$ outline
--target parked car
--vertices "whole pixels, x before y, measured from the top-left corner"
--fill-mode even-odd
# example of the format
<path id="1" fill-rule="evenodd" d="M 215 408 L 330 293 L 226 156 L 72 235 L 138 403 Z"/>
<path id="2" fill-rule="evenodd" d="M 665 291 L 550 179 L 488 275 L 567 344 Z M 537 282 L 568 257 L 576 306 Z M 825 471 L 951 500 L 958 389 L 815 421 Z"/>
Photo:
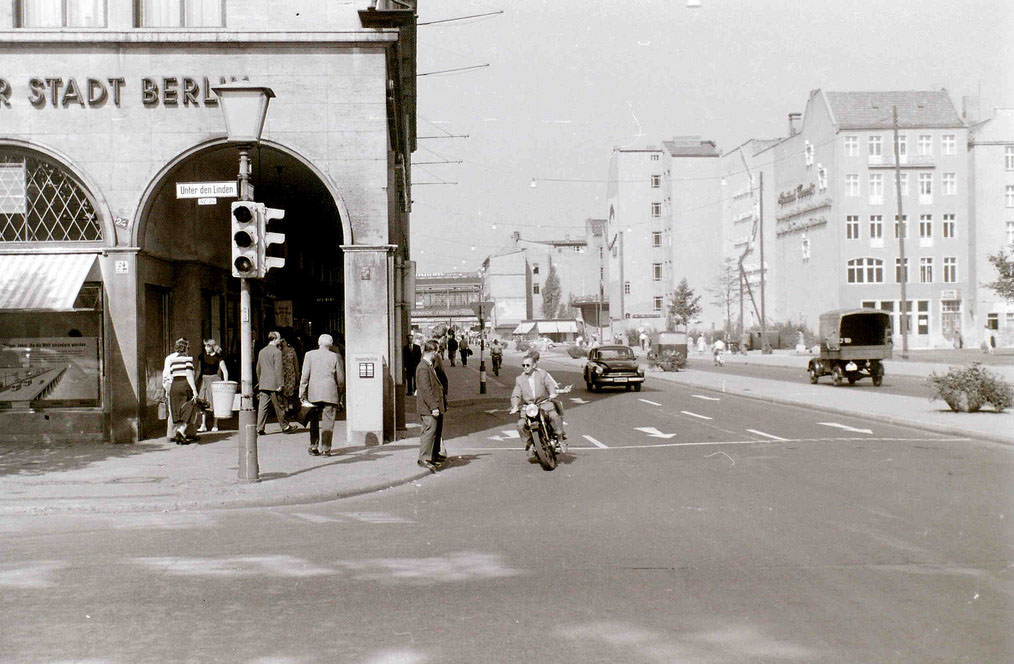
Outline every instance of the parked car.
<path id="1" fill-rule="evenodd" d="M 587 389 L 592 392 L 600 390 L 603 386 L 614 386 L 640 391 L 644 380 L 644 368 L 638 365 L 633 351 L 630 347 L 622 345 L 601 345 L 593 347 L 589 350 L 583 374 Z"/>

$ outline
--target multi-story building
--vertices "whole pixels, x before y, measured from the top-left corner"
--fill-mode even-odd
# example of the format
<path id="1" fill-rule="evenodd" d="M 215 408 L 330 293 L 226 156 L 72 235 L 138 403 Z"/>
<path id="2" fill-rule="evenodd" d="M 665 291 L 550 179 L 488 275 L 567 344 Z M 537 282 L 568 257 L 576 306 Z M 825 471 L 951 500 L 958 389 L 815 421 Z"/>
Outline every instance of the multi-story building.
<path id="1" fill-rule="evenodd" d="M 971 217 L 974 221 L 974 234 L 970 233 L 970 240 L 973 244 L 974 259 L 969 266 L 969 287 L 974 296 L 969 299 L 972 304 L 969 313 L 972 323 L 965 337 L 965 343 L 977 345 L 993 337 L 998 346 L 1014 346 L 1014 302 L 1007 301 L 985 285 L 999 277 L 996 269 L 988 260 L 988 256 L 998 254 L 1001 250 L 1014 256 L 1014 108 L 997 108 L 991 117 L 981 122 L 966 112 L 966 120 L 972 123 L 968 152 L 972 197 Z"/>
<path id="2" fill-rule="evenodd" d="M 411 316 L 412 327 L 425 335 L 432 334 L 436 328 L 450 328 L 468 330 L 478 324 L 478 313 L 475 307 L 481 300 L 482 282 L 480 273 L 444 273 L 417 275 L 415 281 L 415 301 Z"/>
<path id="3" fill-rule="evenodd" d="M 148 0 L 137 2 L 21 0 L 0 5 L 3 63 L 0 92 L 0 438 L 134 441 L 166 431 L 156 414 L 164 359 L 177 338 L 186 337 L 196 353 L 203 337 L 215 337 L 227 350 L 231 376 L 239 376 L 239 322 L 242 314 L 262 342 L 271 328 L 286 326 L 312 344 L 322 331 L 344 339 L 347 363 L 347 436 L 352 440 L 393 437 L 402 376 L 399 356 L 410 309 L 393 294 L 405 292 L 410 196 L 410 157 L 415 145 L 415 1 L 284 3 L 271 0 Z M 261 141 L 250 151 L 255 200 L 285 210 L 286 266 L 252 285 L 252 305 L 241 312 L 237 280 L 231 277 L 230 197 L 235 197 L 238 149 L 230 143 L 214 86 L 239 79 L 273 90 Z"/>
<path id="4" fill-rule="evenodd" d="M 493 302 L 491 321 L 495 332 L 502 337 L 509 336 L 518 324 L 533 317 L 533 293 L 534 281 L 525 250 L 517 247 L 489 256 L 483 262 L 481 269 L 484 281 L 484 298 Z"/>
<path id="5" fill-rule="evenodd" d="M 637 148 L 614 148 L 610 159 L 607 195 L 608 214 L 605 239 L 609 260 L 609 283 L 610 319 L 614 332 L 641 327 L 664 329 L 672 292 L 679 281 L 685 277 L 698 294 L 705 290 L 721 256 L 721 192 L 718 151 L 714 143 L 695 136 L 675 138 L 660 145 Z"/>
<path id="6" fill-rule="evenodd" d="M 808 100 L 799 131 L 770 148 L 773 153 L 776 201 L 773 211 L 776 239 L 773 259 L 781 271 L 775 283 L 775 302 L 789 320 L 814 327 L 822 310 L 867 306 L 891 313 L 896 343 L 900 343 L 901 281 L 905 281 L 910 348 L 951 345 L 972 323 L 966 303 L 971 300 L 972 226 L 969 217 L 968 161 L 965 152 L 969 133 L 946 91 L 832 92 L 814 90 Z M 893 109 L 897 109 L 898 138 L 896 163 L 893 133 Z M 901 218 L 899 214 L 895 173 L 900 175 Z"/>

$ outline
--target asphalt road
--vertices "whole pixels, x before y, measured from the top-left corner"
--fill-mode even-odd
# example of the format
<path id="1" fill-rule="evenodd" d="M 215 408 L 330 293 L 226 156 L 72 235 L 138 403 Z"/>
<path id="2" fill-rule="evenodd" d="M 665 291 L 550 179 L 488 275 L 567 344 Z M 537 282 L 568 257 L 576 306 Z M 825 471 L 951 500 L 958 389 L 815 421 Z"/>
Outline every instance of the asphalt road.
<path id="1" fill-rule="evenodd" d="M 0 636 L 0 662 L 340 662 L 376 664 L 455 662 L 793 663 L 806 662 L 1006 662 L 1014 657 L 1009 631 L 1012 593 L 1011 448 L 669 385 L 636 393 L 571 394 L 566 415 L 572 450 L 553 473 L 527 463 L 505 413 L 472 412 L 468 436 L 448 443 L 453 459 L 438 475 L 377 494 L 311 506 L 211 512 L 11 518 L 0 522 L 0 583 L 4 620 Z"/>

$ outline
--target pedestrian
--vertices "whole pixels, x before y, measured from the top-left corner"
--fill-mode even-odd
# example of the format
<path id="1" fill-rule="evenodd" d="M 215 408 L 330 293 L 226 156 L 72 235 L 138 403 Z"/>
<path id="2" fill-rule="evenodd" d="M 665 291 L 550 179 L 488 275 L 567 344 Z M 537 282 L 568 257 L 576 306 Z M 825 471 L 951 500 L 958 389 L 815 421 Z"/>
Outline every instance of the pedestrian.
<path id="1" fill-rule="evenodd" d="M 298 412 L 300 404 L 298 394 L 300 375 L 299 359 L 296 350 L 283 334 L 279 344 L 279 349 L 282 355 L 282 371 L 283 379 L 280 394 L 280 400 L 286 412 L 286 417 Z"/>
<path id="2" fill-rule="evenodd" d="M 198 357 L 197 365 L 199 369 L 200 377 L 199 391 L 201 398 L 210 404 L 214 404 L 212 387 L 215 382 L 228 381 L 228 371 L 222 349 L 214 338 L 204 339 L 202 350 Z M 201 425 L 197 432 L 204 432 L 210 430 L 207 426 L 210 411 L 204 411 Z M 219 431 L 216 417 L 211 409 L 210 416 L 212 423 L 210 431 L 215 432 Z"/>
<path id="3" fill-rule="evenodd" d="M 439 344 L 434 340 L 429 340 L 424 343 L 422 357 L 416 371 L 416 387 L 417 411 L 421 419 L 422 427 L 417 464 L 431 472 L 436 472 L 436 464 L 446 460 L 446 456 L 440 453 L 444 413 L 446 409 L 446 395 L 442 384 L 436 373 L 434 364 Z"/>
<path id="4" fill-rule="evenodd" d="M 724 360 L 722 356 L 725 350 L 725 343 L 721 338 L 717 338 L 712 346 L 713 360 L 715 366 L 724 366 Z"/>
<path id="5" fill-rule="evenodd" d="M 284 408 L 280 405 L 279 394 L 283 386 L 283 377 L 282 354 L 278 346 L 281 340 L 280 332 L 272 331 L 268 335 L 268 344 L 259 352 L 256 368 L 258 400 L 257 431 L 258 435 L 267 435 L 265 430 L 268 414 L 268 407 L 269 401 L 273 408 L 277 419 L 283 433 L 293 432 L 298 428 L 287 423 Z"/>
<path id="6" fill-rule="evenodd" d="M 435 357 L 433 363 L 434 370 L 442 386 L 445 398 L 449 390 L 449 381 L 443 366 L 443 358 L 438 352 Z M 435 342 L 439 345 L 439 340 L 434 339 Z M 416 385 L 417 391 L 418 389 L 418 385 Z"/>
<path id="7" fill-rule="evenodd" d="M 448 330 L 447 335 L 447 341 L 446 345 L 451 366 L 455 366 L 455 359 L 459 345 L 454 333 L 453 330 Z"/>
<path id="8" fill-rule="evenodd" d="M 412 334 L 408 334 L 407 342 L 403 350 L 403 360 L 405 376 L 406 390 L 407 396 L 412 396 L 415 391 L 415 373 L 422 356 L 422 350 Z"/>
<path id="9" fill-rule="evenodd" d="M 189 341 L 184 338 L 178 338 L 174 345 L 174 351 L 165 358 L 163 373 L 163 384 L 168 402 L 167 437 L 178 445 L 186 445 L 199 439 L 195 434 L 193 406 L 185 407 L 197 393 L 193 360 L 189 353 Z"/>
<path id="10" fill-rule="evenodd" d="M 309 423 L 310 435 L 309 454 L 313 456 L 323 455 L 328 456 L 331 450 L 333 434 L 338 408 L 345 385 L 344 362 L 342 356 L 331 350 L 333 339 L 330 334 L 322 334 L 318 339 L 318 349 L 305 353 L 299 385 L 299 397 L 301 401 L 312 403 L 314 407 Z"/>
<path id="11" fill-rule="evenodd" d="M 462 366 L 466 366 L 468 357 L 471 353 L 470 347 L 467 335 L 463 335 L 460 341 L 459 346 L 459 350 L 461 361 Z"/>

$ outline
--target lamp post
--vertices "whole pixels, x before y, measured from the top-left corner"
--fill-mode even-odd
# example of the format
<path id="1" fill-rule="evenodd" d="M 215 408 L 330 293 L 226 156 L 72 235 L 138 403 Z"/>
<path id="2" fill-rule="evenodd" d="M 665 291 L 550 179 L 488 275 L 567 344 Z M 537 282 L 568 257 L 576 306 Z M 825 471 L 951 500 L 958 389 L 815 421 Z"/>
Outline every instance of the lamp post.
<path id="1" fill-rule="evenodd" d="M 259 143 L 265 121 L 269 100 L 275 96 L 270 88 L 241 81 L 214 87 L 225 119 L 228 141 L 237 145 L 239 152 L 239 199 L 245 201 L 253 200 L 250 182 L 249 149 Z M 257 446 L 256 417 L 253 406 L 252 345 L 250 291 L 248 280 L 240 277 L 241 408 L 239 415 L 239 449 L 238 480 L 253 482 L 259 480 Z"/>

